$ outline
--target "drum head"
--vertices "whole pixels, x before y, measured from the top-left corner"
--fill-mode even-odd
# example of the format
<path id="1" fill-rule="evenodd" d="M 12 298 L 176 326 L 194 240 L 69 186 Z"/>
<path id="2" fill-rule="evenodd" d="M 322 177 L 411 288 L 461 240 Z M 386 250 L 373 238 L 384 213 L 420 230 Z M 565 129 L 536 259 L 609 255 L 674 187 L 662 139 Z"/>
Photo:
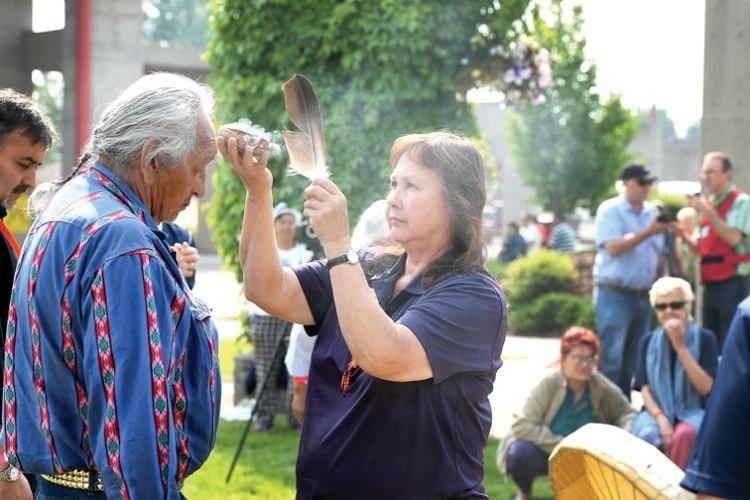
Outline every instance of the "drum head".
<path id="1" fill-rule="evenodd" d="M 694 499 L 695 495 L 678 486 L 685 474 L 668 457 L 655 447 L 617 427 L 604 424 L 587 424 L 563 439 L 553 451 L 549 460 L 549 473 L 556 500 L 609 499 Z"/>

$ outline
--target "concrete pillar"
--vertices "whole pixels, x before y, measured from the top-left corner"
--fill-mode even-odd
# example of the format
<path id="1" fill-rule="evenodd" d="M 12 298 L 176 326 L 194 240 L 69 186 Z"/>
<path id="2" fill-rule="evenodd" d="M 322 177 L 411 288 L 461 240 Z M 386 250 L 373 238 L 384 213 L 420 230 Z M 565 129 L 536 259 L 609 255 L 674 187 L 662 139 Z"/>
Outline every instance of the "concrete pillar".
<path id="1" fill-rule="evenodd" d="M 137 0 L 97 0 L 92 2 L 92 27 L 91 76 L 89 102 L 90 106 L 89 131 L 93 128 L 103 108 L 131 83 L 143 74 L 142 21 L 141 3 Z M 64 116 L 64 171 L 69 171 L 75 164 L 79 154 L 76 142 L 77 99 L 87 97 L 76 95 L 76 79 L 80 77 L 77 70 L 77 24 L 78 4 L 77 0 L 67 0 L 66 5 L 66 22 L 63 37 L 63 60 L 62 69 L 65 77 Z"/>
<path id="2" fill-rule="evenodd" d="M 28 0 L 3 0 L 0 9 L 0 68 L 0 87 L 9 87 L 26 94 L 30 94 L 33 89 L 31 78 L 31 69 L 27 65 L 24 57 L 23 34 L 32 30 L 32 2 Z"/>
<path id="3" fill-rule="evenodd" d="M 62 132 L 63 146 L 62 175 L 66 175 L 74 168 L 78 153 L 76 145 L 76 106 L 77 98 L 75 90 L 76 86 L 76 24 L 77 0 L 70 0 L 65 2 L 65 27 L 62 34 L 62 69 L 64 81 L 63 112 L 63 128 Z"/>
<path id="4" fill-rule="evenodd" d="M 92 66 L 92 93 L 91 97 L 92 127 L 105 106 L 129 85 L 143 75 L 144 63 L 141 0 L 97 0 L 93 3 Z"/>
<path id="5" fill-rule="evenodd" d="M 706 2 L 704 82 L 702 132 L 702 153 L 717 150 L 727 152 L 733 160 L 735 171 L 734 178 L 739 187 L 746 191 L 750 190 L 750 67 L 746 55 L 750 50 L 750 3 L 745 0 L 717 0 Z"/>

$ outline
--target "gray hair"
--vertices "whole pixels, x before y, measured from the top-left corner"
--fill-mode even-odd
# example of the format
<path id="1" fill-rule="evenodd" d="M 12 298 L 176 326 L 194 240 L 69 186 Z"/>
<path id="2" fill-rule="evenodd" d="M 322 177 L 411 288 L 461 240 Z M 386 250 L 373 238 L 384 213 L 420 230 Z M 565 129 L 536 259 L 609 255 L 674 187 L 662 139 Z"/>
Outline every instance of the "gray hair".
<path id="1" fill-rule="evenodd" d="M 392 243 L 390 232 L 385 216 L 385 212 L 387 204 L 386 200 L 380 199 L 372 203 L 361 215 L 353 231 L 351 242 L 353 248 L 357 249 L 372 246 L 378 246 Z"/>
<path id="2" fill-rule="evenodd" d="M 659 279 L 653 284 L 649 292 L 649 299 L 652 306 L 656 304 L 657 298 L 675 291 L 680 291 L 682 295 L 683 300 L 691 302 L 694 300 L 694 294 L 689 283 L 683 279 L 675 277 L 666 276 Z"/>
<path id="3" fill-rule="evenodd" d="M 154 73 L 142 77 L 127 88 L 104 110 L 100 119 L 83 151 L 81 160 L 75 170 L 66 179 L 42 183 L 31 193 L 27 207 L 30 217 L 35 217 L 43 211 L 60 188 L 73 177 L 90 161 L 97 161 L 103 155 L 111 161 L 109 166 L 119 177 L 124 178 L 133 161 L 141 154 L 144 145 L 151 141 L 158 141 L 157 146 L 149 151 L 148 162 L 160 155 L 165 167 L 171 168 L 183 162 L 195 147 L 198 122 L 203 115 L 211 117 L 215 100 L 210 88 L 182 75 L 167 73 Z"/>
<path id="4" fill-rule="evenodd" d="M 92 133 L 87 150 L 94 162 L 104 155 L 110 160 L 112 170 L 122 178 L 141 153 L 144 146 L 151 141 L 158 141 L 145 160 L 150 161 L 159 156 L 167 169 L 180 164 L 195 149 L 198 120 L 204 115 L 210 117 L 213 111 L 214 96 L 210 88 L 184 76 L 168 73 L 156 73 L 141 77 L 107 106 Z"/>

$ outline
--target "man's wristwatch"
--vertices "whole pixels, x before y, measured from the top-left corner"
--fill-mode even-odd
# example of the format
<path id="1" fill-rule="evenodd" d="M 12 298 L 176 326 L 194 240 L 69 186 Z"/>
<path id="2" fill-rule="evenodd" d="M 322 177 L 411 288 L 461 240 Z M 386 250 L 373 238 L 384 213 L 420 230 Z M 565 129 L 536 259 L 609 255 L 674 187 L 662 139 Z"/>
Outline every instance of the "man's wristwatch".
<path id="1" fill-rule="evenodd" d="M 0 467 L 8 463 L 8 467 L 4 470 L 0 471 L 0 481 L 6 481 L 10 482 L 15 481 L 20 477 L 20 472 L 13 465 L 9 463 L 6 453 L 2 453 L 0 456 Z"/>
<path id="2" fill-rule="evenodd" d="M 352 264 L 357 264 L 359 261 L 359 256 L 356 250 L 350 249 L 347 253 L 331 259 L 327 260 L 326 266 L 329 270 L 336 266 L 345 263 Z"/>

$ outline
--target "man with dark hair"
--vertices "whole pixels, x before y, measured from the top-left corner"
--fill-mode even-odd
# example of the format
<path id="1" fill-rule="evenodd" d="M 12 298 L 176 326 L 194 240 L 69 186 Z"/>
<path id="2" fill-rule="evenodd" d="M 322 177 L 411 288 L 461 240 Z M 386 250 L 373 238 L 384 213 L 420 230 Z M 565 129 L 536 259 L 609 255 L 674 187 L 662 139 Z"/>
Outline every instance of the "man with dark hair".
<path id="1" fill-rule="evenodd" d="M 663 248 L 663 238 L 656 236 L 667 230 L 668 224 L 657 221 L 658 208 L 647 200 L 651 186 L 656 178 L 644 165 L 628 164 L 622 172 L 623 193 L 602 203 L 597 210 L 595 222 L 597 252 L 593 271 L 596 288 L 596 319 L 602 346 L 603 356 L 602 373 L 620 387 L 626 397 L 630 396 L 631 380 L 636 367 L 638 347 L 642 336 L 651 328 L 652 314 L 647 292 L 656 279 L 657 264 Z"/>
<path id="2" fill-rule="evenodd" d="M 30 98 L 11 89 L 0 89 L 0 219 L 4 218 L 7 213 L 6 209 L 14 206 L 18 198 L 29 189 L 36 187 L 36 170 L 43 161 L 47 149 L 52 145 L 55 135 L 54 128 L 48 118 L 35 106 Z M 0 329 L 0 340 L 4 341 L 7 316 L 13 277 L 19 251 L 18 245 L 7 226 L 0 220 L 0 230 L 3 240 L 0 244 Z"/>
<path id="3" fill-rule="evenodd" d="M 0 330 L 0 345 L 4 345 L 6 326 L 15 270 L 20 249 L 18 244 L 9 229 L 2 220 L 7 214 L 6 208 L 12 208 L 20 196 L 28 190 L 36 186 L 36 170 L 43 161 L 47 150 L 53 143 L 55 135 L 54 128 L 49 120 L 34 104 L 30 98 L 9 88 L 0 89 Z M 0 446 L 0 498 L 31 498 L 31 490 L 25 477 L 10 465 L 1 443 Z"/>
<path id="4" fill-rule="evenodd" d="M 705 156 L 701 169 L 703 183 L 709 195 L 707 199 L 699 194 L 688 196 L 688 204 L 700 214 L 701 226 L 700 237 L 697 241 L 687 234 L 681 235 L 693 252 L 699 255 L 701 260 L 700 269 L 701 281 L 704 285 L 702 308 L 702 325 L 716 334 L 721 349 L 730 324 L 738 305 L 748 294 L 748 275 L 750 271 L 750 196 L 739 189 L 732 182 L 733 167 L 729 156 L 722 152 L 710 152 Z"/>

